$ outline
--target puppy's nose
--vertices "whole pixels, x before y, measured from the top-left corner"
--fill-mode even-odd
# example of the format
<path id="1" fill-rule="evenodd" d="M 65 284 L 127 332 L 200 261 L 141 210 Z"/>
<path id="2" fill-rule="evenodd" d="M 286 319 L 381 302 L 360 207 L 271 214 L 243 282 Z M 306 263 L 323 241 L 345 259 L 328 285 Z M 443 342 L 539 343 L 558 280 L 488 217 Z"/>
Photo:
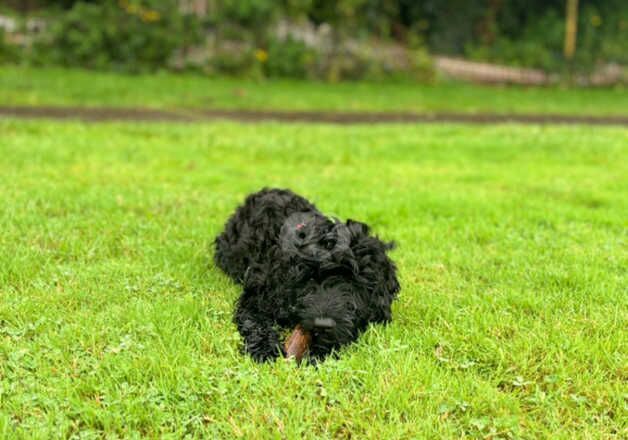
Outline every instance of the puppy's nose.
<path id="1" fill-rule="evenodd" d="M 319 328 L 327 329 L 331 329 L 335 327 L 336 323 L 334 319 L 330 318 L 315 318 L 314 321 L 314 327 Z"/>

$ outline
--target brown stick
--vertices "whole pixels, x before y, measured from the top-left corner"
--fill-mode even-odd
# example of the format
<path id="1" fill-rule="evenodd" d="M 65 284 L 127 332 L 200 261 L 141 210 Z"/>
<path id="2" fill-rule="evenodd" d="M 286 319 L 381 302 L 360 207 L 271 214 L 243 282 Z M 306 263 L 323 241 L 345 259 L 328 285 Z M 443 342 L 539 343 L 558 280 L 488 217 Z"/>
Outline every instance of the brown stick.
<path id="1" fill-rule="evenodd" d="M 299 325 L 298 324 L 285 342 L 284 346 L 287 358 L 295 358 L 297 362 L 300 362 L 309 348 L 311 341 L 311 334 Z"/>

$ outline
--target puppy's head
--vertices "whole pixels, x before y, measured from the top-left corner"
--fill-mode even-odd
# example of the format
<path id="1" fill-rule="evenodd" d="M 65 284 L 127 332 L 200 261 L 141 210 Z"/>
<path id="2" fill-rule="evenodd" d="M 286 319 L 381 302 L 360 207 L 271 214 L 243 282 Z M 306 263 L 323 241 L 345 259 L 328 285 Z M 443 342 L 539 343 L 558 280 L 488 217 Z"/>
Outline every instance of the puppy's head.
<path id="1" fill-rule="evenodd" d="M 283 252 L 291 256 L 296 256 L 306 261 L 323 263 L 332 259 L 334 255 L 349 250 L 351 235 L 347 226 L 337 220 L 331 220 L 317 213 L 305 212 L 293 214 L 286 219 L 281 229 L 279 237 L 281 247 Z"/>

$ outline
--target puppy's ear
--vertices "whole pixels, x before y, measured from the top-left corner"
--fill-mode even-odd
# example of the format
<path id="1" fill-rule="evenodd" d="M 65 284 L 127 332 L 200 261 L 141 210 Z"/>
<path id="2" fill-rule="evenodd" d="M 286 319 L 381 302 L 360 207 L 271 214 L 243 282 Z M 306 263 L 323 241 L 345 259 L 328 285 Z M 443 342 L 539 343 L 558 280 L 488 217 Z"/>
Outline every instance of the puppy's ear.
<path id="1" fill-rule="evenodd" d="M 363 223 L 349 219 L 346 221 L 346 225 L 350 232 L 352 237 L 356 237 L 368 235 L 370 230 L 369 226 Z"/>

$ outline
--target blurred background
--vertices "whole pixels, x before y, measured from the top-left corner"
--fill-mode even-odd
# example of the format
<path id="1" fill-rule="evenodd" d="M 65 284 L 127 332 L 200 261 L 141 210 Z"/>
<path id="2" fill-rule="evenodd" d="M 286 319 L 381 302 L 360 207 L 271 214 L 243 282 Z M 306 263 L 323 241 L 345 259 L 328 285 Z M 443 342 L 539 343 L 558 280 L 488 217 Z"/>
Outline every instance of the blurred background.
<path id="1" fill-rule="evenodd" d="M 207 75 L 259 78 L 290 78 L 326 81 L 401 79 L 422 82 L 434 82 L 443 77 L 489 83 L 550 84 L 567 84 L 583 86 L 607 86 L 625 83 L 628 60 L 628 2 L 623 0 L 201 0 L 1 0 L 0 5 L 0 63 L 36 66 L 61 66 L 136 73 L 152 72 L 157 70 L 194 71 Z"/>

